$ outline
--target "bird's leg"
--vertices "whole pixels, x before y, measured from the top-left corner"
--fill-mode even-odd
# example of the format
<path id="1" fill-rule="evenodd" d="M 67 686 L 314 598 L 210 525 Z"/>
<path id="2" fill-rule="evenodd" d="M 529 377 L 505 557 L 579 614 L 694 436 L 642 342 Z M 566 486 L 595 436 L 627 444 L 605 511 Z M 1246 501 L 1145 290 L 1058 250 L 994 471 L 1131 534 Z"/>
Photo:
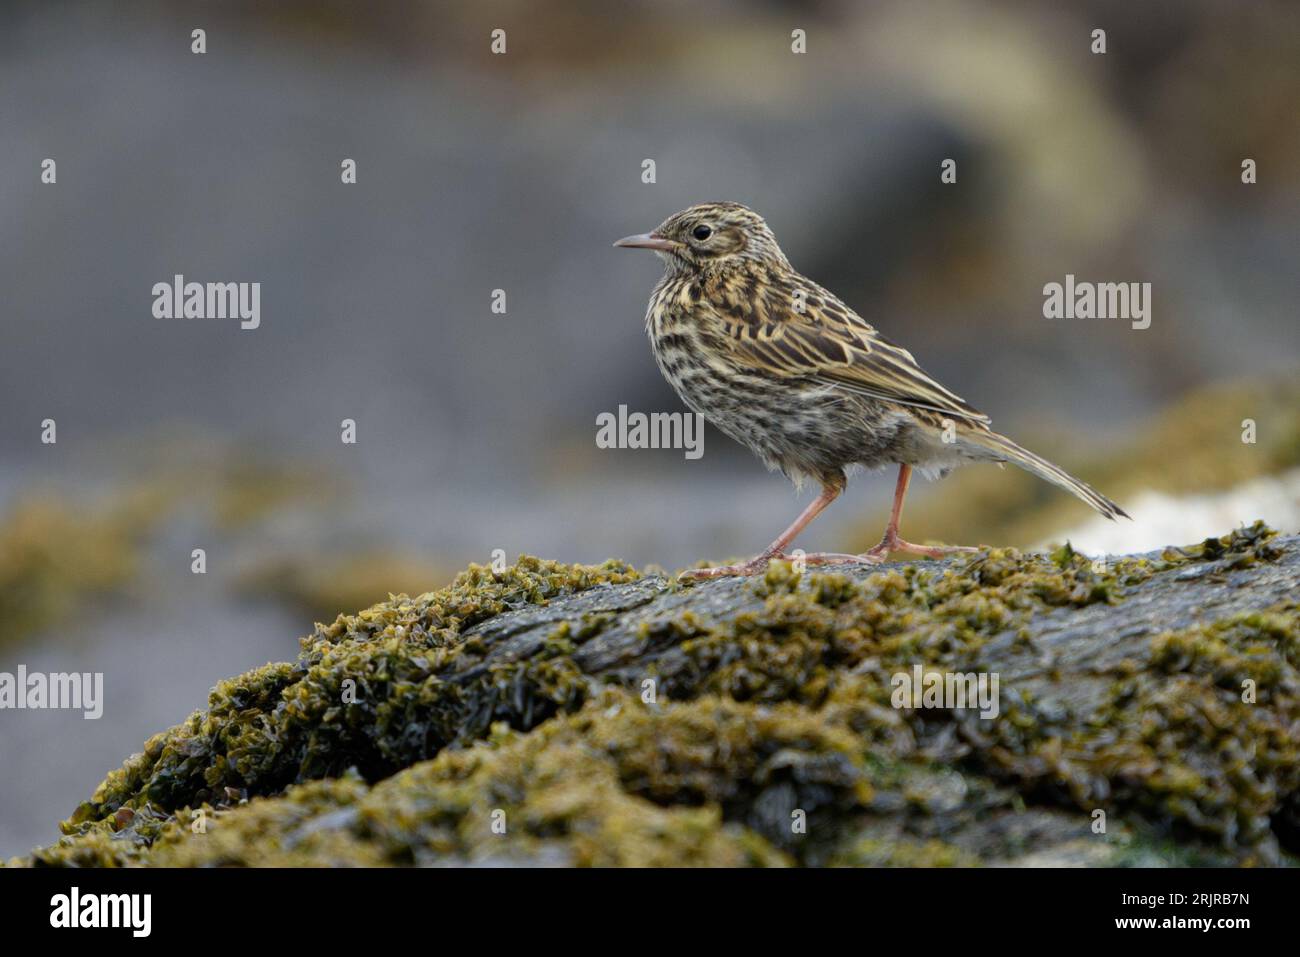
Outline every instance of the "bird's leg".
<path id="1" fill-rule="evenodd" d="M 936 558 L 955 553 L 966 552 L 977 552 L 978 548 L 963 546 L 926 546 L 914 544 L 899 538 L 898 530 L 904 501 L 910 482 L 911 466 L 902 463 L 900 467 L 890 519 L 881 542 L 860 556 L 861 560 L 872 562 L 883 562 L 891 551 L 901 551 Z"/>
<path id="2" fill-rule="evenodd" d="M 784 550 L 813 519 L 841 494 L 845 485 L 841 482 L 824 484 L 821 494 L 803 510 L 790 526 L 759 555 L 742 564 L 700 569 L 689 569 L 681 573 L 681 577 L 687 579 L 706 579 L 728 576 L 745 576 L 753 574 L 764 568 L 772 559 L 785 557 Z"/>

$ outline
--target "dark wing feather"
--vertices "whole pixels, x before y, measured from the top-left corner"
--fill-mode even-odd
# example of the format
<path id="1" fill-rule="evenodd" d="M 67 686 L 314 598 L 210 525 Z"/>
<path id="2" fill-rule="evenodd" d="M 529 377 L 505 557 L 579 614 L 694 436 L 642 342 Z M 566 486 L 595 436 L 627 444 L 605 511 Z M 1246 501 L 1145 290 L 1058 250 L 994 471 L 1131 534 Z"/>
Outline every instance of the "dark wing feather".
<path id="1" fill-rule="evenodd" d="M 923 371 L 910 352 L 887 339 L 829 292 L 808 281 L 792 284 L 770 275 L 753 282 L 722 284 L 715 292 L 715 314 L 734 359 L 756 371 L 780 377 L 806 378 L 843 388 L 868 397 L 987 425 L 991 420 Z M 802 298 L 795 296 L 798 289 L 805 290 Z"/>

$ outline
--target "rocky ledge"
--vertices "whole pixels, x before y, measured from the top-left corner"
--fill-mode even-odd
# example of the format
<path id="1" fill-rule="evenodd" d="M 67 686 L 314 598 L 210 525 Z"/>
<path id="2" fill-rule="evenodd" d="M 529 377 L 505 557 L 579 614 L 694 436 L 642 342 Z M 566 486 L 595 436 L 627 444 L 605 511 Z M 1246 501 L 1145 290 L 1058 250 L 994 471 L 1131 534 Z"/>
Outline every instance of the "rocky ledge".
<path id="1" fill-rule="evenodd" d="M 1288 864 L 1300 848 L 1300 536 L 1280 537 L 1258 524 L 1193 547 L 1095 562 L 1064 547 L 1049 555 L 995 550 L 951 561 L 807 570 L 776 562 L 763 577 L 680 584 L 621 565 L 570 566 L 524 557 L 501 573 L 473 565 L 446 589 L 389 601 L 314 629 L 296 662 L 268 665 L 217 685 L 205 710 L 150 740 L 63 823 L 64 838 L 12 865 L 767 865 Z"/>

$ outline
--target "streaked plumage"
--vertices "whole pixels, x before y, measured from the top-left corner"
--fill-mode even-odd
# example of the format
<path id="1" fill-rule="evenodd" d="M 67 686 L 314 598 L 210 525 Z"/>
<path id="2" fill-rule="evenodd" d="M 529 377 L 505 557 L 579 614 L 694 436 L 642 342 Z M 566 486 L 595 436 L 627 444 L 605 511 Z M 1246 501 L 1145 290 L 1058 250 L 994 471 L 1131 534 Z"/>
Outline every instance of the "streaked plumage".
<path id="1" fill-rule="evenodd" d="M 797 483 L 812 477 L 823 486 L 823 494 L 770 548 L 749 563 L 703 572 L 736 575 L 755 571 L 780 554 L 799 530 L 844 488 L 846 467 L 901 465 L 894 517 L 880 546 L 861 556 L 813 556 L 814 560 L 880 560 L 891 548 L 935 555 L 948 549 L 911 546 L 897 537 L 897 520 L 912 467 L 940 475 L 967 461 L 1011 462 L 1073 493 L 1109 519 L 1125 514 L 1118 506 L 1068 474 L 989 428 L 990 419 L 923 371 L 910 352 L 887 339 L 830 292 L 797 272 L 789 263 L 762 217 L 737 203 L 709 203 L 672 215 L 651 233 L 620 240 L 617 245 L 651 248 L 666 262 L 666 272 L 652 292 L 645 324 L 658 367 L 687 405 Z"/>

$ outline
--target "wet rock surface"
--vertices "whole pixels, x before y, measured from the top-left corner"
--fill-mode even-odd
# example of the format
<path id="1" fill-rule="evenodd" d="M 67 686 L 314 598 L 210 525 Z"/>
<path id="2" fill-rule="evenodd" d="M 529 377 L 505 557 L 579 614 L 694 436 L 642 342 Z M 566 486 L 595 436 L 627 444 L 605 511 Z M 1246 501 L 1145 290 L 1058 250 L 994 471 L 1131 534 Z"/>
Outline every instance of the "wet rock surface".
<path id="1" fill-rule="evenodd" d="M 1037 609 L 1027 621 L 989 637 L 974 663 L 1000 672 L 1003 681 L 1023 682 L 1031 690 L 1076 706 L 1092 699 L 1080 690 L 1092 678 L 1141 653 L 1146 641 L 1160 632 L 1268 607 L 1294 597 L 1300 582 L 1300 535 L 1273 540 L 1279 556 L 1275 562 L 1243 564 L 1239 554 L 1155 573 L 1121 602 Z M 507 612 L 464 632 L 466 640 L 480 638 L 490 650 L 464 677 L 479 674 L 497 664 L 522 660 L 538 653 L 558 627 L 576 635 L 591 634 L 574 649 L 572 659 L 586 675 L 631 679 L 643 673 L 675 674 L 686 661 L 678 622 L 688 612 L 702 629 L 719 628 L 741 615 L 762 613 L 768 590 L 751 579 L 729 578 L 685 586 L 658 576 L 621 585 L 603 585 L 543 607 L 530 606 Z M 860 586 L 877 573 L 907 569 L 907 564 L 827 566 L 824 571 Z M 1159 564 L 1161 551 L 1133 558 Z M 936 570 L 962 562 L 924 563 Z M 1032 638 L 1026 641 L 1022 629 L 1028 628 Z"/>
<path id="2" fill-rule="evenodd" d="M 390 601 L 315 629 L 296 664 L 270 665 L 217 686 L 207 711 L 153 739 L 64 824 L 65 839 L 24 861 L 37 864 L 549 864 L 972 865 L 1284 864 L 1300 850 L 1300 609 L 1300 536 L 1278 536 L 1258 524 L 1194 547 L 1095 562 L 1064 547 L 1049 555 L 994 550 L 950 562 L 830 567 L 807 573 L 777 562 L 763 576 L 684 585 L 619 565 L 567 566 L 525 558 L 502 573 L 474 566 L 446 590 Z M 996 692 L 979 703 L 924 695 L 931 678 L 951 694 L 954 677 Z"/>

